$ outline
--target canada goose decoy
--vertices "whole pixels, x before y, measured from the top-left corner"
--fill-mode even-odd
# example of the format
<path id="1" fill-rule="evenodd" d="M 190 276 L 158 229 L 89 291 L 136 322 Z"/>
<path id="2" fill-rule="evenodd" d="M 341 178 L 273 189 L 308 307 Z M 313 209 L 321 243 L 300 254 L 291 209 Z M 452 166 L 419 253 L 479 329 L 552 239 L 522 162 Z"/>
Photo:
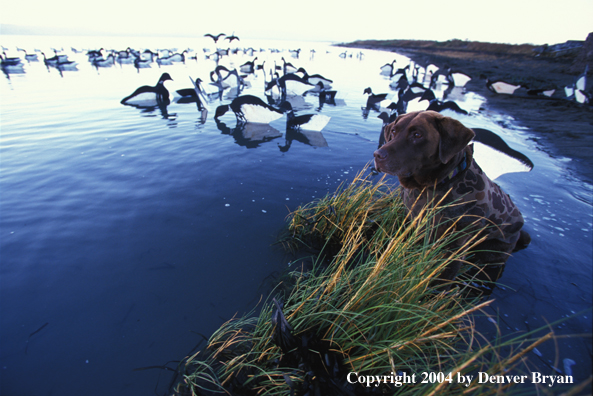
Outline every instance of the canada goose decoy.
<path id="1" fill-rule="evenodd" d="M 160 66 L 168 66 L 173 64 L 173 60 L 168 56 L 164 57 L 159 57 L 161 56 L 157 54 L 157 56 L 156 63 Z"/>
<path id="2" fill-rule="evenodd" d="M 324 104 L 335 105 L 333 106 L 337 105 L 336 100 L 337 91 L 335 90 L 323 90 L 319 92 L 319 108 L 321 109 Z"/>
<path id="3" fill-rule="evenodd" d="M 515 93 L 519 88 L 529 88 L 522 84 L 515 85 L 504 81 L 500 81 L 487 82 L 487 88 L 491 91 L 498 94 L 506 94 L 511 95 Z"/>
<path id="4" fill-rule="evenodd" d="M 200 123 L 203 124 L 207 121 L 208 109 L 205 104 L 207 101 L 206 95 L 200 86 L 201 82 L 200 78 L 198 78 L 194 81 L 191 77 L 189 77 L 192 82 L 193 88 L 180 89 L 176 91 L 181 97 L 175 101 L 181 104 L 195 103 L 200 114 Z"/>
<path id="5" fill-rule="evenodd" d="M 430 110 L 438 112 L 442 112 L 444 110 L 450 110 L 460 114 L 466 115 L 469 114 L 467 111 L 459 107 L 457 103 L 453 101 L 441 101 L 437 99 L 434 99 L 429 102 L 429 106 L 425 110 Z"/>
<path id="6" fill-rule="evenodd" d="M 317 95 L 321 93 L 322 92 L 326 92 L 330 87 L 325 87 L 323 83 L 320 80 L 313 88 L 307 91 L 306 90 L 306 94 L 310 94 Z"/>
<path id="7" fill-rule="evenodd" d="M 158 54 L 154 52 L 149 49 L 146 49 L 142 52 L 141 57 L 143 60 L 147 60 L 151 62 L 154 61 L 155 56 L 158 56 Z"/>
<path id="8" fill-rule="evenodd" d="M 221 48 L 218 48 L 215 53 L 216 54 L 217 54 L 219 58 L 224 56 L 228 56 L 229 54 L 230 48 L 225 49 Z"/>
<path id="9" fill-rule="evenodd" d="M 471 80 L 471 76 L 468 75 L 462 72 L 456 71 L 450 71 L 449 74 L 449 81 L 456 87 L 463 87 Z"/>
<path id="10" fill-rule="evenodd" d="M 207 33 L 207 34 L 204 35 L 204 37 L 209 37 L 215 42 L 213 43 L 217 43 L 220 38 L 226 34 L 222 33 L 215 35 Z"/>
<path id="11" fill-rule="evenodd" d="M 403 95 L 397 97 L 405 102 L 409 102 L 416 99 L 420 99 L 417 101 L 427 100 L 429 101 L 435 98 L 434 96 L 434 92 L 432 90 L 418 91 L 413 90 L 409 88 L 403 91 Z"/>
<path id="12" fill-rule="evenodd" d="M 408 111 L 422 111 L 427 110 L 431 102 L 436 99 L 434 92 L 430 89 L 424 88 L 420 89 L 416 87 L 416 90 L 411 84 L 408 89 L 398 94 L 398 103 L 395 108 L 401 113 Z"/>
<path id="13" fill-rule="evenodd" d="M 18 48 L 17 51 L 22 51 L 24 54 L 25 60 L 29 62 L 34 62 L 38 61 L 38 55 L 36 54 L 31 54 L 27 53 L 25 49 Z"/>
<path id="14" fill-rule="evenodd" d="M 414 93 L 415 94 L 423 94 L 428 91 L 432 91 L 432 90 L 417 82 L 414 82 L 410 84 L 409 83 L 408 90 Z"/>
<path id="15" fill-rule="evenodd" d="M 385 144 L 385 140 L 384 131 L 385 127 L 391 123 L 394 122 L 398 115 L 397 111 L 392 113 L 393 114 L 389 114 L 386 112 L 381 112 L 378 117 L 380 119 L 383 121 L 380 133 L 378 148 L 380 148 Z"/>
<path id="16" fill-rule="evenodd" d="M 575 100 L 579 103 L 586 104 L 588 104 L 592 102 L 592 96 L 591 94 L 581 90 L 577 89 L 574 93 Z"/>
<path id="17" fill-rule="evenodd" d="M 235 40 L 240 41 L 239 37 L 234 35 L 234 31 L 233 34 L 224 38 L 225 40 L 229 40 L 229 43 Z"/>
<path id="18" fill-rule="evenodd" d="M 315 86 L 304 79 L 293 73 L 290 73 L 278 78 L 277 83 L 283 96 L 288 96 L 293 95 L 298 96 L 302 95 L 306 92 L 314 88 Z"/>
<path id="19" fill-rule="evenodd" d="M 301 73 L 303 74 L 302 78 L 308 83 L 313 85 L 317 85 L 321 82 L 326 90 L 330 88 L 333 81 L 318 74 L 310 75 L 309 75 L 305 69 L 301 67 L 296 72 L 296 74 Z"/>
<path id="20" fill-rule="evenodd" d="M 52 58 L 47 58 L 44 52 L 41 52 L 42 55 L 44 60 L 44 64 L 47 66 L 56 66 L 59 60 L 58 56 L 50 57 Z"/>
<path id="21" fill-rule="evenodd" d="M 499 94 L 504 94 L 511 95 L 515 93 L 519 88 L 524 88 L 529 89 L 527 85 L 521 84 L 514 84 L 510 83 L 500 80 L 491 81 L 483 75 L 481 77 L 486 79 L 486 86 L 491 92 Z"/>
<path id="22" fill-rule="evenodd" d="M 287 115 L 287 128 L 319 132 L 329 123 L 331 117 L 322 114 L 314 113 L 316 114 L 295 115 L 292 107 L 289 102 L 283 102 L 280 106 L 280 110 L 285 111 Z"/>
<path id="23" fill-rule="evenodd" d="M 230 73 L 229 69 L 222 65 L 218 65 L 214 70 L 210 72 L 210 77 L 211 83 L 220 83 L 229 77 Z"/>
<path id="24" fill-rule="evenodd" d="M 248 61 L 239 67 L 239 70 L 243 73 L 250 73 L 248 74 L 254 73 L 255 69 L 255 61 L 259 58 L 255 57 L 252 61 Z"/>
<path id="25" fill-rule="evenodd" d="M 170 103 L 169 94 L 168 90 L 164 87 L 164 81 L 173 80 L 169 74 L 170 73 L 163 73 L 155 86 L 142 86 L 137 89 L 130 95 L 121 100 L 121 104 L 129 105 L 144 106 L 167 105 Z"/>
<path id="26" fill-rule="evenodd" d="M 236 98 L 228 105 L 222 105 L 217 107 L 214 118 L 217 119 L 225 114 L 230 109 L 235 115 L 238 122 L 251 123 L 257 123 L 266 124 L 283 117 L 283 112 L 272 107 L 267 104 L 261 99 L 252 95 L 244 95 Z"/>
<path id="27" fill-rule="evenodd" d="M 495 179 L 501 175 L 506 173 L 517 172 L 528 172 L 532 170 L 534 166 L 533 162 L 526 156 L 520 152 L 511 148 L 500 136 L 489 130 L 481 128 L 471 128 L 475 134 L 473 142 L 483 145 L 482 152 L 486 158 L 481 159 L 480 166 L 488 175 L 491 179 Z M 476 153 L 481 147 L 473 147 Z"/>
<path id="28" fill-rule="evenodd" d="M 0 55 L 0 68 L 3 73 L 10 79 L 10 74 L 21 74 L 25 73 L 24 66 L 21 62 L 19 58 L 7 58 L 4 53 Z"/>
<path id="29" fill-rule="evenodd" d="M 283 74 L 286 74 L 295 73 L 298 69 L 288 61 L 287 63 L 283 56 L 281 59 L 283 63 L 282 67 L 281 65 L 281 70 L 283 70 Z"/>
<path id="30" fill-rule="evenodd" d="M 381 72 L 379 73 L 382 75 L 388 76 L 391 77 L 393 73 L 394 66 L 396 62 L 396 60 L 392 60 L 394 61 L 390 63 L 388 63 L 380 67 Z"/>
<path id="31" fill-rule="evenodd" d="M 7 57 L 6 53 L 3 51 L 2 55 L 0 55 L 0 64 L 4 67 L 12 67 L 21 65 L 21 59 L 18 57 Z"/>
<path id="32" fill-rule="evenodd" d="M 72 62 L 68 60 L 68 56 L 66 55 L 56 55 L 50 58 L 47 58 L 44 53 L 45 52 L 41 52 L 44 58 L 44 62 L 45 66 L 58 67 L 58 65 L 66 65 L 72 63 Z"/>
<path id="33" fill-rule="evenodd" d="M 187 52 L 188 54 L 188 50 L 184 50 L 183 52 L 174 54 L 169 56 L 168 59 L 172 62 L 180 62 L 184 63 L 186 58 L 185 55 Z"/>
<path id="34" fill-rule="evenodd" d="M 187 103 L 199 101 L 200 102 L 207 101 L 207 94 L 203 90 L 201 86 L 202 81 L 199 77 L 195 80 L 193 80 L 190 75 L 190 81 L 192 82 L 193 88 L 180 89 L 175 92 L 180 95 L 181 99 L 177 102 Z"/>
<path id="35" fill-rule="evenodd" d="M 216 86 L 220 90 L 224 90 L 228 88 L 234 87 L 238 87 L 238 91 L 241 91 L 246 85 L 244 80 L 239 74 L 236 69 L 230 70 L 223 66 L 219 64 L 210 74 L 211 83 L 209 84 Z M 235 79 L 230 77 L 235 76 Z"/>
<path id="36" fill-rule="evenodd" d="M 103 52 L 104 48 L 100 48 L 99 50 L 91 50 L 87 51 L 88 60 L 92 62 L 93 59 L 98 58 L 102 58 L 103 56 Z"/>
<path id="37" fill-rule="evenodd" d="M 150 68 L 151 66 L 152 60 L 148 59 L 142 59 L 142 57 L 138 56 L 134 59 L 134 61 L 133 63 L 136 69 L 145 68 Z"/>
<path id="38" fill-rule="evenodd" d="M 261 64 L 257 64 L 255 67 L 256 70 L 264 70 L 264 74 L 265 72 L 264 68 L 265 66 L 265 62 L 264 60 Z"/>
<path id="39" fill-rule="evenodd" d="M 113 66 L 115 61 L 115 57 L 113 53 L 111 53 L 106 57 L 108 58 L 99 57 L 101 58 L 94 58 L 91 62 L 91 63 L 94 67 L 98 68 L 100 67 L 105 68 Z"/>
<path id="40" fill-rule="evenodd" d="M 586 87 L 587 83 L 586 81 L 588 70 L 588 65 L 586 65 L 583 73 L 576 78 L 574 83 L 571 87 L 566 87 L 565 90 L 567 93 L 567 97 L 573 98 L 579 103 L 589 103 L 590 99 L 589 95 L 586 92 Z M 572 95 L 568 95 L 569 92 Z"/>
<path id="41" fill-rule="evenodd" d="M 378 106 L 381 102 L 385 101 L 388 94 L 384 93 L 385 94 L 375 94 L 373 93 L 371 88 L 367 87 L 363 92 L 363 94 L 368 94 L 369 96 L 367 100 L 366 108 L 369 109 L 374 107 L 378 107 Z"/>
<path id="42" fill-rule="evenodd" d="M 137 52 L 133 52 L 129 47 L 124 51 L 118 51 L 114 52 L 116 62 L 120 64 L 131 64 L 134 62 L 135 58 L 140 56 L 141 55 Z"/>
<path id="43" fill-rule="evenodd" d="M 399 74 L 399 73 L 395 75 L 400 77 L 396 79 L 393 79 L 389 86 L 392 89 L 398 91 L 402 89 L 404 89 L 404 90 L 408 88 L 409 84 L 408 80 L 405 74 Z"/>
<path id="44" fill-rule="evenodd" d="M 65 71 L 77 71 L 77 62 L 68 60 L 64 60 L 59 60 L 56 65 L 53 66 L 58 69 L 60 72 Z"/>
<path id="45" fill-rule="evenodd" d="M 587 64 L 583 73 L 576 78 L 574 86 L 576 87 L 574 88 L 578 90 L 585 91 L 586 89 L 586 82 L 588 70 L 588 64 Z"/>
<path id="46" fill-rule="evenodd" d="M 527 91 L 527 94 L 531 96 L 537 96 L 552 97 L 556 90 L 554 89 L 531 89 Z"/>

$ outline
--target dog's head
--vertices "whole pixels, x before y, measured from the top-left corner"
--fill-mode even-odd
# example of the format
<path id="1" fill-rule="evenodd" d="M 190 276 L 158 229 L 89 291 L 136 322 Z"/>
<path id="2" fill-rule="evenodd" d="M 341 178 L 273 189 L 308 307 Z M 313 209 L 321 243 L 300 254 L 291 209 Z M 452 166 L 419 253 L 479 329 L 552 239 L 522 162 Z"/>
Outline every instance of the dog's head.
<path id="1" fill-rule="evenodd" d="M 398 177 L 403 187 L 408 188 L 420 188 L 432 185 L 456 167 L 463 150 L 475 135 L 473 131 L 456 120 L 442 115 L 433 111 L 411 112 L 400 116 L 392 123 L 385 127 L 384 134 L 386 143 L 374 153 L 376 170 Z"/>

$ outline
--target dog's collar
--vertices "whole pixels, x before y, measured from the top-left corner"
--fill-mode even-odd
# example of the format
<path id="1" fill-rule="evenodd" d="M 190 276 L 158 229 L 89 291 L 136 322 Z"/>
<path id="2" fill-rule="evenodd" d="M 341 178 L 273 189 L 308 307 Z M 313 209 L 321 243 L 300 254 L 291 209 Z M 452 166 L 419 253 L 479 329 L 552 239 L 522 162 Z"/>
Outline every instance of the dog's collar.
<path id="1" fill-rule="evenodd" d="M 456 176 L 467 168 L 467 156 L 465 152 L 464 153 L 463 157 L 460 162 L 444 179 L 439 182 L 439 184 L 444 184 L 448 182 L 454 178 Z"/>

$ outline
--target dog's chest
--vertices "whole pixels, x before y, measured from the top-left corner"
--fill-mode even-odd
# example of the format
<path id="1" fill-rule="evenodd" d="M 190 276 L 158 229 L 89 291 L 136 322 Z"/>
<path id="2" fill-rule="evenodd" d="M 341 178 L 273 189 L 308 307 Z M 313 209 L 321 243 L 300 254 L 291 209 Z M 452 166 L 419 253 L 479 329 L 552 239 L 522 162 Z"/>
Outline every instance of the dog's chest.
<path id="1" fill-rule="evenodd" d="M 523 224 L 523 217 L 508 195 L 495 183 L 488 178 L 472 159 L 471 165 L 462 173 L 447 183 L 432 187 L 428 187 L 423 190 L 415 189 L 404 189 L 403 194 L 404 203 L 411 212 L 412 216 L 417 217 L 421 212 L 423 208 L 433 206 L 440 202 L 440 206 L 449 205 L 441 212 L 444 218 L 450 220 L 458 220 L 461 227 L 465 227 L 479 219 L 482 227 L 490 226 L 493 230 L 489 232 L 492 238 L 509 241 L 515 238 Z"/>

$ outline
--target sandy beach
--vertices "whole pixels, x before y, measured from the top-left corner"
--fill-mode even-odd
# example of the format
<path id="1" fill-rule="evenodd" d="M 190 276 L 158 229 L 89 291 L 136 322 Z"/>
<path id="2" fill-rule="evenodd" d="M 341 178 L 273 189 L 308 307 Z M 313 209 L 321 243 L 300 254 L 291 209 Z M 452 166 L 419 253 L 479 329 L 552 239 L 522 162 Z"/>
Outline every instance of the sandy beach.
<path id="1" fill-rule="evenodd" d="M 569 168 L 589 183 L 593 181 L 593 106 L 565 99 L 564 87 L 573 84 L 575 80 L 584 70 L 585 64 L 589 64 L 588 79 L 593 77 L 593 69 L 591 47 L 593 40 L 591 33 L 584 46 L 580 50 L 562 54 L 541 53 L 543 47 L 530 45 L 511 45 L 471 42 L 456 40 L 445 42 L 399 40 L 381 41 L 358 41 L 340 45 L 346 47 L 375 49 L 396 52 L 407 56 L 419 65 L 426 66 L 432 63 L 441 68 L 448 68 L 466 73 L 473 78 L 466 85 L 467 90 L 478 93 L 487 99 L 486 110 L 491 110 L 512 116 L 518 125 L 529 128 L 542 148 L 552 156 L 570 158 Z M 514 95 L 495 94 L 487 89 L 486 82 L 481 76 L 486 76 L 492 81 L 500 79 L 511 83 L 526 84 L 531 89 L 556 89 L 552 98 L 528 95 L 525 89 Z"/>

